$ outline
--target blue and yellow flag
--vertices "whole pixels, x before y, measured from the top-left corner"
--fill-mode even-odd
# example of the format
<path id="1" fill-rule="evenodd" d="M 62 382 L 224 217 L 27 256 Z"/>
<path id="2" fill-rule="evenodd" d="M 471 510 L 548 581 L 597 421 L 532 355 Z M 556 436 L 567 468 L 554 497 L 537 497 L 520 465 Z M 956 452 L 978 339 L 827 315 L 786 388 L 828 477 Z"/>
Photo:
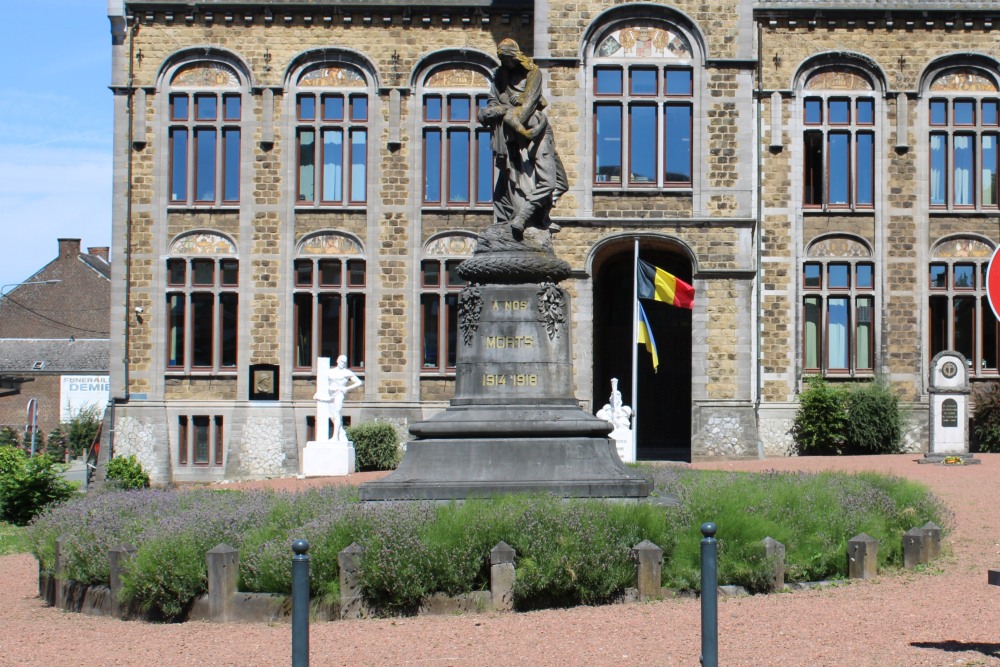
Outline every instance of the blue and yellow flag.
<path id="1" fill-rule="evenodd" d="M 652 329 L 640 302 L 638 305 L 638 336 L 637 344 L 643 344 L 652 357 L 654 372 L 658 369 L 658 355 L 655 341 L 652 334 Z"/>

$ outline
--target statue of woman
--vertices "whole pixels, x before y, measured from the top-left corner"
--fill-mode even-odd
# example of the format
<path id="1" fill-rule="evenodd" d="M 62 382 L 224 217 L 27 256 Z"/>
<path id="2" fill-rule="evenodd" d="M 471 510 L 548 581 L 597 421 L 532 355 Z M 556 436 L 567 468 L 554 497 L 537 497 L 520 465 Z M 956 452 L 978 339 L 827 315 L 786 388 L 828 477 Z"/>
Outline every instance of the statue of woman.
<path id="1" fill-rule="evenodd" d="M 542 72 L 531 58 L 522 53 L 517 43 L 510 38 L 500 41 L 497 52 L 502 65 L 496 69 L 488 103 L 478 114 L 479 123 L 492 128 L 492 147 L 500 174 L 494 191 L 494 209 L 496 222 L 509 224 L 514 238 L 520 240 L 527 225 L 555 232 L 560 228 L 549 220 L 549 214 L 559 197 L 569 189 L 566 172 L 556 151 L 553 131 L 544 112 L 547 103 L 542 95 Z"/>

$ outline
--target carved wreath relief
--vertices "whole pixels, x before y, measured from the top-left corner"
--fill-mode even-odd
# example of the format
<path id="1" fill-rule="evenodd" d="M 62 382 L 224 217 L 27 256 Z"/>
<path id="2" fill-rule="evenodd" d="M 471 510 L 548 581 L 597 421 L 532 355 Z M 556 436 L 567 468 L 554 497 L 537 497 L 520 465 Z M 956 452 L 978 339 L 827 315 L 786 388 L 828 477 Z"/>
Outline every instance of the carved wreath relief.
<path id="1" fill-rule="evenodd" d="M 538 293 L 538 312 L 539 320 L 543 325 L 550 341 L 559 333 L 560 325 L 565 323 L 565 300 L 564 293 L 553 283 L 543 283 Z"/>
<path id="2" fill-rule="evenodd" d="M 482 296 L 478 286 L 469 285 L 462 290 L 459 300 L 459 326 L 463 335 L 463 341 L 466 346 L 471 345 L 474 336 L 479 326 L 482 307 Z"/>

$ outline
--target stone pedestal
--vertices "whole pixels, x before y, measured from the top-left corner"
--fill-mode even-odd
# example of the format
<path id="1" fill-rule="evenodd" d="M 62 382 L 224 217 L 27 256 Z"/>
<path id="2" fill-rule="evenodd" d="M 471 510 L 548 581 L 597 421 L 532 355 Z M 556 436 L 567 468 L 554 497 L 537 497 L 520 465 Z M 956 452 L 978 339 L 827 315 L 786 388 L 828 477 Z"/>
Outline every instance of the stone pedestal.
<path id="1" fill-rule="evenodd" d="M 329 440 L 325 442 L 309 441 L 303 450 L 302 463 L 302 474 L 306 477 L 337 476 L 344 476 L 355 472 L 355 450 L 352 442 L 337 442 Z"/>
<path id="2" fill-rule="evenodd" d="M 573 394 L 568 294 L 552 284 L 472 286 L 463 291 L 459 306 L 461 326 L 456 373 L 456 393 L 447 411 L 411 426 L 412 439 L 399 469 L 384 479 L 360 487 L 362 500 L 421 499 L 454 499 L 511 492 L 545 492 L 567 497 L 647 497 L 649 484 L 622 464 L 608 435 L 612 425 L 581 410 Z"/>
<path id="3" fill-rule="evenodd" d="M 963 355 L 957 352 L 946 351 L 937 354 L 931 362 L 929 391 L 930 397 L 929 430 L 930 439 L 928 452 L 925 456 L 926 462 L 940 462 L 947 458 L 958 457 L 968 462 L 973 458 L 969 452 L 968 413 L 968 402 L 969 388 L 967 364 Z"/>

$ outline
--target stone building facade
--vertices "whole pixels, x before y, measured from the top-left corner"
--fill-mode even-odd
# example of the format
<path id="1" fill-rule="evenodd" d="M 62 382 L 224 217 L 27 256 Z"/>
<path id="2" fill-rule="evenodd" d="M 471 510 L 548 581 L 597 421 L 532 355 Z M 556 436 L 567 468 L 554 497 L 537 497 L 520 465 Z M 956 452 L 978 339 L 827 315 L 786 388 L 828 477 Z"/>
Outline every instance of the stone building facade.
<path id="1" fill-rule="evenodd" d="M 789 452 L 789 428 L 804 378 L 816 374 L 847 382 L 886 376 L 912 406 L 926 405 L 927 364 L 939 349 L 956 348 L 970 359 L 974 379 L 997 377 L 997 323 L 985 303 L 981 271 L 997 242 L 997 117 L 1000 10 L 992 3 L 900 2 L 880 3 L 723 0 L 640 3 L 602 1 L 334 2 L 323 0 L 112 0 L 110 7 L 115 105 L 115 262 L 112 371 L 116 453 L 137 452 L 159 481 L 272 476 L 299 472 L 299 453 L 311 435 L 316 357 L 343 354 L 366 383 L 344 407 L 353 422 L 385 418 L 401 425 L 443 409 L 453 389 L 458 279 L 453 268 L 474 249 L 476 234 L 492 222 L 490 141 L 474 119 L 489 90 L 499 40 L 513 37 L 544 72 L 545 98 L 570 188 L 554 208 L 556 253 L 570 264 L 576 396 L 591 412 L 605 402 L 614 376 L 630 394 L 632 258 L 637 241 L 641 258 L 695 285 L 693 312 L 652 303 L 647 309 L 662 360 L 656 373 L 640 352 L 638 422 L 640 459 Z M 910 446 L 926 447 L 926 426 L 913 409 Z"/>

